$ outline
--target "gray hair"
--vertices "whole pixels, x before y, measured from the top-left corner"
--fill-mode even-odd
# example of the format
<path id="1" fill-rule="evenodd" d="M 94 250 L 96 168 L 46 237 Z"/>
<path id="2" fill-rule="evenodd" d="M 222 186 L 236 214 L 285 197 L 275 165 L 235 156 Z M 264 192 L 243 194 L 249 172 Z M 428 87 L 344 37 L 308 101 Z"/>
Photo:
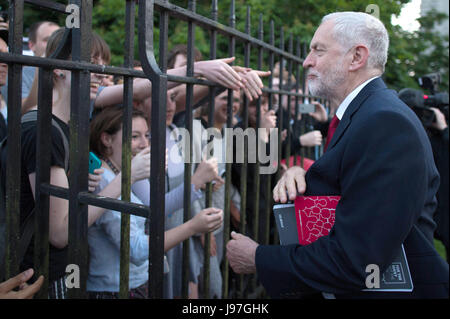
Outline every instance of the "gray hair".
<path id="1" fill-rule="evenodd" d="M 384 72 L 384 68 L 387 61 L 389 42 L 389 37 L 386 28 L 380 20 L 366 13 L 360 12 L 335 12 L 327 15 L 323 17 L 322 22 L 323 23 L 329 20 L 333 20 L 335 24 L 333 30 L 333 37 L 345 48 L 350 48 L 358 44 L 364 44 L 369 50 L 368 66 L 374 68 L 378 69 Z"/>

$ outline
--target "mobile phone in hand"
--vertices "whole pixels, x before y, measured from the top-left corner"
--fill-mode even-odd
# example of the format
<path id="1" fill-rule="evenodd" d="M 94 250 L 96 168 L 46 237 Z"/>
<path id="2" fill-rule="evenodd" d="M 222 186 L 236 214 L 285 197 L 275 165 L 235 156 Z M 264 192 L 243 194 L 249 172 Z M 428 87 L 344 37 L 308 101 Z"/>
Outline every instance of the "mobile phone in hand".
<path id="1" fill-rule="evenodd" d="M 89 155 L 89 172 L 90 174 L 94 174 L 94 170 L 100 168 L 102 164 L 100 159 L 92 152 L 90 152 Z"/>

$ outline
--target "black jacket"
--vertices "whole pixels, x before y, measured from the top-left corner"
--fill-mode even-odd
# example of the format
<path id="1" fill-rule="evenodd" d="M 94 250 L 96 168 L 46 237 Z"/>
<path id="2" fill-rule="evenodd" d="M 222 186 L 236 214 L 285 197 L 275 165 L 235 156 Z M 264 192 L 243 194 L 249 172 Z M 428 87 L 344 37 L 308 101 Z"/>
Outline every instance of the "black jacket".
<path id="1" fill-rule="evenodd" d="M 337 207 L 335 223 L 328 236 L 324 236 L 308 246 L 291 245 L 283 246 L 258 246 L 256 253 L 256 265 L 258 277 L 270 295 L 276 298 L 291 297 L 297 298 L 309 294 L 324 292 L 335 294 L 336 298 L 448 298 L 449 267 L 433 247 L 433 234 L 435 227 L 432 216 L 436 206 L 436 195 L 439 185 L 439 175 L 435 166 L 429 140 L 417 116 L 398 98 L 396 93 L 387 89 L 383 81 L 379 78 L 368 83 L 349 105 L 324 155 L 313 164 L 306 174 L 306 195 L 340 195 L 341 199 Z M 403 242 L 414 286 L 412 293 L 390 292 L 361 292 L 365 287 L 366 265 L 377 264 L 382 272 L 389 265 L 396 251 Z"/>

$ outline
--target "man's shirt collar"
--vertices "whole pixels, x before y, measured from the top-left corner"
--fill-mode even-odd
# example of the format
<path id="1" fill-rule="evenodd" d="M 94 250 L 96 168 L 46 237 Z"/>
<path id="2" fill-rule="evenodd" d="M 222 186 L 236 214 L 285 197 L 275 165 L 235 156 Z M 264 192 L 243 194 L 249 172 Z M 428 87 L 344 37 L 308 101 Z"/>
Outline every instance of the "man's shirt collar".
<path id="1" fill-rule="evenodd" d="M 336 112 L 336 115 L 339 120 L 342 120 L 342 118 L 347 108 L 353 100 L 359 93 L 368 83 L 376 78 L 380 77 L 379 76 L 375 76 L 366 81 L 360 85 L 356 88 L 349 94 L 347 96 L 339 106 Z"/>
<path id="2" fill-rule="evenodd" d="M 0 94 L 0 112 L 3 116 L 6 123 L 7 123 L 7 115 L 8 117 L 7 109 L 6 100 L 4 104 L 2 102 L 1 104 L 2 100 L 2 95 Z"/>

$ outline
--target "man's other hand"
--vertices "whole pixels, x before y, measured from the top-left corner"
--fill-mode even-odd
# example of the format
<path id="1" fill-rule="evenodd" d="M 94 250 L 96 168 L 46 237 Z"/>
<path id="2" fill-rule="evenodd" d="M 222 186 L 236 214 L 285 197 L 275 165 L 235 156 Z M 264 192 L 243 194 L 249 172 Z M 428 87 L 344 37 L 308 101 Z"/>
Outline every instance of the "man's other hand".
<path id="1" fill-rule="evenodd" d="M 260 245 L 248 237 L 233 231 L 231 234 L 232 239 L 228 242 L 227 247 L 227 258 L 233 271 L 238 274 L 249 274 L 256 272 L 255 260 L 256 248 Z"/>

